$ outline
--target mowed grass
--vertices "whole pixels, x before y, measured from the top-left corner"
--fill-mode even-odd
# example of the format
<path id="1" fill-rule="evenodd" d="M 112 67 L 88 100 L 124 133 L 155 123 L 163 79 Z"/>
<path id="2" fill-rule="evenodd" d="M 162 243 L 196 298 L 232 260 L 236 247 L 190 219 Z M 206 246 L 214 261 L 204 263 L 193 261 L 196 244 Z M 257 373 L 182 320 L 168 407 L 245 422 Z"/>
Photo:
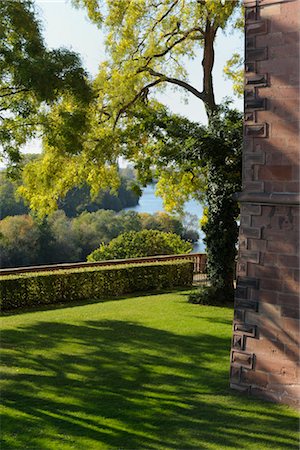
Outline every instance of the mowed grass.
<path id="1" fill-rule="evenodd" d="M 2 317 L 2 425 L 2 450 L 15 449 L 57 450 L 84 449 L 181 449 L 294 449 L 298 448 L 298 414 L 286 406 L 259 401 L 233 392 L 228 387 L 232 310 L 228 308 L 207 307 L 187 304 L 187 292 L 178 292 L 127 298 L 117 300 L 29 312 Z"/>

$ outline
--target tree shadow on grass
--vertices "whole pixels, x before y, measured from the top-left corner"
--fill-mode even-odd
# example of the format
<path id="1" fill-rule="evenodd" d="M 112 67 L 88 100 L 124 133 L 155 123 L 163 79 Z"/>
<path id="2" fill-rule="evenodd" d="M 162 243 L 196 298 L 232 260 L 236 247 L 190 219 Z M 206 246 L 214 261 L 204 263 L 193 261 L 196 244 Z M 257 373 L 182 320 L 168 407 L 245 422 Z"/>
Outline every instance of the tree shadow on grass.
<path id="1" fill-rule="evenodd" d="M 216 448 L 271 448 L 286 449 L 299 448 L 296 436 L 297 420 L 292 414 L 284 416 L 280 407 L 267 403 L 248 399 L 229 392 L 228 387 L 228 339 L 200 333 L 196 336 L 180 336 L 173 333 L 132 323 L 114 320 L 89 320 L 77 325 L 45 322 L 2 332 L 3 400 L 4 411 L 2 424 L 3 450 L 16 449 L 50 450 L 54 448 L 97 449 L 113 448 L 120 449 L 165 449 L 196 450 L 209 448 L 214 443 Z M 270 436 L 278 447 L 270 443 Z"/>

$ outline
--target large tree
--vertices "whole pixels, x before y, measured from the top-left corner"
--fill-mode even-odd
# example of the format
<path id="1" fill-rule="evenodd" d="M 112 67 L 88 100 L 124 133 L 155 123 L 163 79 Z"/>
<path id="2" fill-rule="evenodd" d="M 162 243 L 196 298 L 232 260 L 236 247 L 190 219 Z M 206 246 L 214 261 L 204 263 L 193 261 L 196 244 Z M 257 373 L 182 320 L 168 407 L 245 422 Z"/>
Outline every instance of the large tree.
<path id="1" fill-rule="evenodd" d="M 32 208 L 39 209 L 42 214 L 54 208 L 59 198 L 73 185 L 86 179 L 95 194 L 100 187 L 117 187 L 117 160 L 120 155 L 131 156 L 136 162 L 144 181 L 148 180 L 153 157 L 160 145 L 156 135 L 153 144 L 146 131 L 149 126 L 148 118 L 140 117 L 139 127 L 135 126 L 139 109 L 143 111 L 148 102 L 152 105 L 150 95 L 170 85 L 184 93 L 190 93 L 205 105 L 210 126 L 201 132 L 201 148 L 207 148 L 205 141 L 212 146 L 205 169 L 195 158 L 191 169 L 183 158 L 178 157 L 174 167 L 174 159 L 166 162 L 165 170 L 160 173 L 164 188 L 169 184 L 169 193 L 174 192 L 174 186 L 178 186 L 175 204 L 191 195 L 198 196 L 205 182 L 206 199 L 209 209 L 219 210 L 213 220 L 215 229 L 219 227 L 225 234 L 229 224 L 219 215 L 225 214 L 235 182 L 223 195 L 222 188 L 226 186 L 226 163 L 232 159 L 228 152 L 228 146 L 223 150 L 217 128 L 222 123 L 222 112 L 215 100 L 213 77 L 215 39 L 219 30 L 225 29 L 231 22 L 234 27 L 234 14 L 239 5 L 239 1 L 203 0 L 144 0 L 122 1 L 72 0 L 77 7 L 86 7 L 90 19 L 105 30 L 107 60 L 100 65 L 99 73 L 93 84 L 93 97 L 84 112 L 85 122 L 79 133 L 70 126 L 67 133 L 61 132 L 62 110 L 68 106 L 65 101 L 53 107 L 48 116 L 49 124 L 48 133 L 44 140 L 44 157 L 41 161 L 31 163 L 24 176 L 25 186 L 22 190 L 23 195 L 30 200 Z M 199 79 L 202 78 L 202 88 L 198 88 L 189 82 L 185 63 L 188 58 L 199 58 Z M 230 280 L 224 276 L 218 286 L 220 291 L 226 291 L 230 297 L 233 291 L 232 276 Z M 184 138 L 184 145 L 197 151 L 199 141 L 191 135 Z M 180 132 L 195 132 L 196 125 L 183 125 L 183 120 L 174 118 L 173 127 L 181 121 Z M 170 149 L 174 144 L 180 156 L 180 137 L 174 132 L 168 142 Z M 149 158 L 140 158 L 139 152 L 132 149 L 138 145 L 144 146 L 150 154 Z M 164 129 L 160 137 L 165 149 L 166 134 L 170 129 Z M 235 210 L 230 209 L 231 219 L 230 226 L 234 227 Z M 232 273 L 234 253 L 231 253 L 229 264 Z M 228 239 L 224 239 L 222 246 L 225 253 Z M 214 254 L 209 251 L 210 242 L 208 238 L 207 244 L 209 256 Z M 214 261 L 212 255 L 209 267 L 213 267 Z M 212 270 L 211 281 L 216 280 Z M 214 201 L 210 198 L 214 192 Z"/>
<path id="2" fill-rule="evenodd" d="M 217 108 L 212 75 L 215 55 L 214 49 L 216 36 L 219 30 L 225 29 L 239 5 L 239 0 L 163 0 L 105 1 L 73 0 L 74 5 L 86 7 L 91 20 L 106 30 L 106 44 L 108 60 L 100 66 L 98 79 L 102 93 L 98 100 L 102 103 L 102 112 L 104 121 L 111 115 L 116 120 L 139 98 L 145 98 L 153 88 L 160 88 L 167 84 L 180 88 L 192 94 L 205 104 L 206 110 L 209 117 Z M 199 78 L 202 78 L 202 90 L 198 89 L 189 83 L 185 63 L 187 58 L 199 58 L 198 48 L 202 48 L 202 58 L 199 62 Z"/>

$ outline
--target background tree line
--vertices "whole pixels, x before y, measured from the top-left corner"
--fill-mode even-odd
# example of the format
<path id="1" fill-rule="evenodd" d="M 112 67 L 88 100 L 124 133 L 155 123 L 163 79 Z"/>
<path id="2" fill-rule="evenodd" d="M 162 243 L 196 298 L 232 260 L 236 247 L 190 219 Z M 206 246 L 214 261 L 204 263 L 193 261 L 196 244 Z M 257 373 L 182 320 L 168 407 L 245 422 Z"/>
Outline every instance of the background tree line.
<path id="1" fill-rule="evenodd" d="M 58 205 L 59 209 L 64 211 L 67 217 L 75 217 L 85 211 L 94 212 L 100 209 L 109 209 L 115 211 L 120 211 L 125 208 L 137 205 L 141 194 L 140 190 L 136 188 L 135 181 L 135 174 L 132 168 L 120 168 L 120 185 L 114 194 L 107 190 L 100 190 L 98 194 L 91 198 L 90 187 L 85 184 L 80 187 L 75 187 L 68 192 L 66 196 L 58 201 Z M 5 169 L 0 172 L 0 221 L 8 216 L 21 215 L 30 213 L 30 209 L 28 205 L 21 196 L 17 194 L 17 190 L 20 185 L 21 181 L 8 179 Z M 26 154 L 25 162 L 36 159 L 38 155 L 30 155 Z"/>
<path id="2" fill-rule="evenodd" d="M 42 220 L 36 219 L 31 215 L 8 216 L 0 221 L 0 243 L 1 267 L 11 267 L 68 262 L 85 261 L 88 255 L 102 244 L 107 244 L 113 239 L 124 233 L 131 231 L 139 232 L 143 230 L 156 230 L 168 233 L 173 233 L 188 241 L 193 242 L 197 241 L 199 237 L 198 233 L 188 225 L 184 226 L 181 220 L 163 212 L 154 214 L 138 213 L 131 211 L 124 211 L 120 213 L 110 210 L 101 210 L 94 212 L 85 211 L 73 218 L 68 217 L 63 210 L 58 210 L 47 218 Z"/>

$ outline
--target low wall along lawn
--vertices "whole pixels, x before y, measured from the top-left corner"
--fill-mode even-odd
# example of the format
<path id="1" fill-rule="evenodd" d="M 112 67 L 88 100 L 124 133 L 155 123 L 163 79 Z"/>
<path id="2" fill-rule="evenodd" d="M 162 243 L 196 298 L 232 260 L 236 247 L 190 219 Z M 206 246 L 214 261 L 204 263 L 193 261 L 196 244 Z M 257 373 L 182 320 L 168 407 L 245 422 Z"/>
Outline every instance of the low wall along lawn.
<path id="1" fill-rule="evenodd" d="M 141 264 L 136 264 L 121 266 L 90 268 L 54 272 L 32 273 L 17 275 L 8 275 L 1 278 L 0 283 L 0 303 L 2 312 L 19 308 L 32 307 L 43 305 L 96 299 L 138 292 L 149 292 L 169 288 L 193 286 L 193 262 L 187 261 L 176 262 Z"/>

